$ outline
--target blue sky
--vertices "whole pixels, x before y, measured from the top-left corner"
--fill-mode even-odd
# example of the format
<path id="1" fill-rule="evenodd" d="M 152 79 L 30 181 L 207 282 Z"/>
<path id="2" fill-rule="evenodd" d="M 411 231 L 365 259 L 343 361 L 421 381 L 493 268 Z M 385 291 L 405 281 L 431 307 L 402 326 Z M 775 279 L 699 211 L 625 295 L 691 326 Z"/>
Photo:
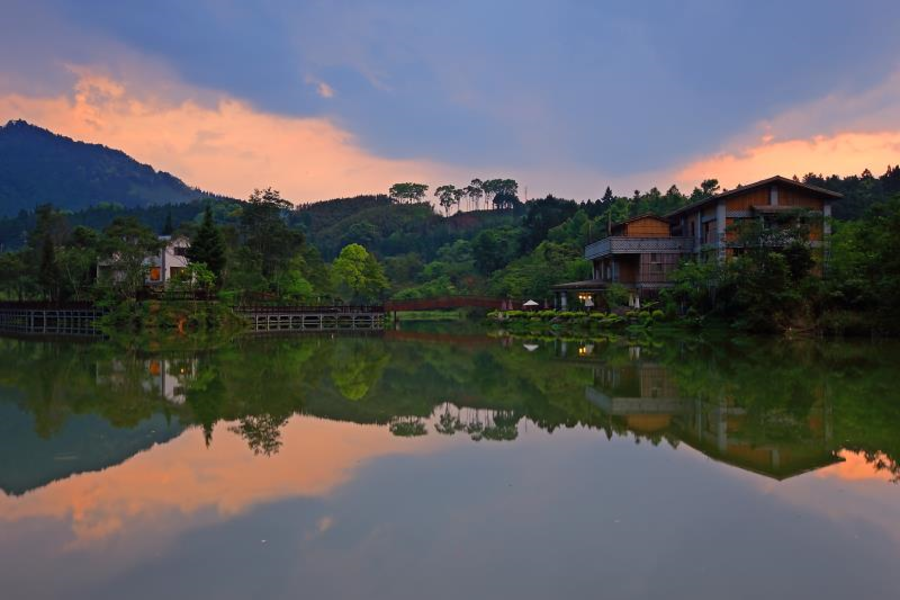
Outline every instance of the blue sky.
<path id="1" fill-rule="evenodd" d="M 432 177 L 491 176 L 485 170 L 509 172 L 523 180 L 533 174 L 535 191 L 582 197 L 601 195 L 603 182 L 636 186 L 690 184 L 691 165 L 725 153 L 740 161 L 762 142 L 807 141 L 849 133 L 871 134 L 899 130 L 896 114 L 900 3 L 883 0 L 794 2 L 720 0 L 675 2 L 506 1 L 254 2 L 160 0 L 137 7 L 132 3 L 83 0 L 7 0 L 0 26 L 0 92 L 38 99 L 73 93 L 73 82 L 88 70 L 119 82 L 140 101 L 196 102 L 213 108 L 224 97 L 243 103 L 252 111 L 275 118 L 320 120 L 352 137 L 353 148 L 381 161 L 411 161 Z M 882 140 L 879 159 L 895 146 Z M 815 151 L 806 170 L 817 170 Z"/>

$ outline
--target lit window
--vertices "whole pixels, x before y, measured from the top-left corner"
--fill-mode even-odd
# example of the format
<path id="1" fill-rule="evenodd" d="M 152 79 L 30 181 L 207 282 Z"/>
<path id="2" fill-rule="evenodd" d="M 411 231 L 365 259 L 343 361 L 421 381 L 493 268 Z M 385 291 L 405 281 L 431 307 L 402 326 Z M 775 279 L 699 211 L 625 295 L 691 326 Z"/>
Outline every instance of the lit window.
<path id="1" fill-rule="evenodd" d="M 151 267 L 149 277 L 150 281 L 160 281 L 161 275 L 161 270 L 159 266 Z"/>

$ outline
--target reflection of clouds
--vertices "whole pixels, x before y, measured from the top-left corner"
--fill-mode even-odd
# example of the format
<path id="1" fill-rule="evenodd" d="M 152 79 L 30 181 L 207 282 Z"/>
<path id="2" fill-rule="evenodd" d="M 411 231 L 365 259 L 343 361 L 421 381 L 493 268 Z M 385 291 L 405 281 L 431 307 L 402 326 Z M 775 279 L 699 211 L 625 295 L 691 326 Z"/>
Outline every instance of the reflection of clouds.
<path id="1" fill-rule="evenodd" d="M 859 453 L 843 450 L 840 454 L 845 461 L 785 482 L 775 483 L 768 481 L 762 481 L 762 489 L 771 496 L 795 505 L 802 511 L 809 511 L 825 517 L 855 536 L 861 535 L 864 526 L 890 537 L 893 543 L 900 545 L 900 487 L 887 482 L 888 476 L 878 471 Z"/>
<path id="2" fill-rule="evenodd" d="M 214 516 L 231 516 L 242 512 L 256 504 L 294 496 L 322 496 L 351 479 L 356 468 L 366 461 L 383 455 L 418 452 L 435 444 L 426 441 L 416 444 L 403 443 L 382 427 L 357 425 L 296 416 L 286 424 L 282 433 L 285 442 L 281 452 L 270 457 L 257 456 L 240 437 L 228 434 L 228 424 L 219 425 L 215 433 L 215 443 L 207 449 L 201 429 L 192 429 L 166 445 L 156 447 L 116 467 L 97 473 L 83 474 L 59 481 L 21 497 L 0 497 L 0 521 L 18 521 L 31 518 L 50 518 L 70 521 L 75 546 L 84 546 L 116 534 L 157 528 L 166 529 L 185 521 L 176 517 L 211 512 Z M 321 533 L 329 528 L 333 522 L 324 519 L 318 524 Z"/>
<path id="3" fill-rule="evenodd" d="M 843 462 L 822 469 L 816 472 L 816 476 L 824 478 L 836 478 L 851 481 L 868 480 L 873 479 L 889 482 L 893 481 L 894 477 L 888 469 L 878 469 L 876 465 L 866 459 L 863 454 L 847 450 L 843 450 L 838 453 Z M 879 460 L 887 460 L 884 456 L 880 455 Z"/>

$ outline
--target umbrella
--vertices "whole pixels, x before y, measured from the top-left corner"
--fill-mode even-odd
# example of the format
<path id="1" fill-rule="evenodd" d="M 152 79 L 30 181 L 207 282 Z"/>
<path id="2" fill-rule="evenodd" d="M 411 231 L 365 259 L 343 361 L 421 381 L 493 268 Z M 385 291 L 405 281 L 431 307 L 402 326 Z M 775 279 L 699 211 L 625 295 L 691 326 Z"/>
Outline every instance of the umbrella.
<path id="1" fill-rule="evenodd" d="M 529 300 L 525 302 L 524 302 L 523 306 L 528 307 L 534 307 L 539 306 L 539 303 L 533 300 Z"/>

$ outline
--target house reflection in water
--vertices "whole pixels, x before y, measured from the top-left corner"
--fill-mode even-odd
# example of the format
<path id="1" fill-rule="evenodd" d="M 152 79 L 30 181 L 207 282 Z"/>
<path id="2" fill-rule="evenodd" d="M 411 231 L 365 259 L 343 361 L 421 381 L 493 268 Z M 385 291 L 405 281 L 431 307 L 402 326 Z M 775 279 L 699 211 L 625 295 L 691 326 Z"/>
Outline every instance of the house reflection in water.
<path id="1" fill-rule="evenodd" d="M 140 369 L 119 359 L 114 359 L 108 363 L 98 364 L 96 380 L 99 385 L 119 389 L 138 389 L 149 397 L 161 398 L 173 404 L 180 405 L 185 403 L 188 384 L 197 377 L 199 361 L 195 358 L 166 359 L 160 358 L 149 358 L 138 362 Z"/>
<path id="2" fill-rule="evenodd" d="M 813 403 L 806 414 L 798 416 L 792 411 L 768 407 L 754 408 L 724 394 L 719 398 L 689 398 L 681 394 L 669 368 L 661 364 L 642 359 L 639 347 L 629 348 L 629 360 L 624 364 L 599 363 L 592 365 L 594 383 L 586 388 L 586 398 L 609 417 L 611 431 L 627 431 L 637 436 L 655 441 L 665 439 L 674 444 L 682 442 L 716 460 L 778 480 L 782 480 L 842 461 L 832 441 L 832 413 L 825 393 Z"/>
<path id="3" fill-rule="evenodd" d="M 158 394 L 171 403 L 181 405 L 186 401 L 187 384 L 197 375 L 197 358 L 176 360 L 155 358 L 145 361 L 147 375 L 141 383 L 146 392 Z"/>

